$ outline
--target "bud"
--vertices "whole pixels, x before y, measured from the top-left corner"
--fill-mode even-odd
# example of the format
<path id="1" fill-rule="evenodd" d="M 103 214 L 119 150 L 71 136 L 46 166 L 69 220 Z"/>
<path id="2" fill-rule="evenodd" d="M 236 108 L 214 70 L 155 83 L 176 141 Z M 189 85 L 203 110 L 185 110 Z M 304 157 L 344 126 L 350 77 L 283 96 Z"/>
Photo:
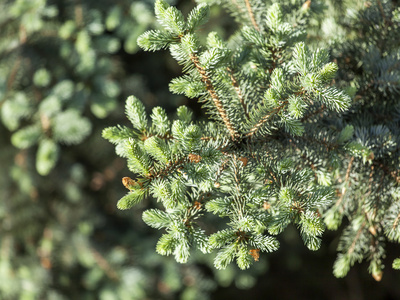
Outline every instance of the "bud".
<path id="1" fill-rule="evenodd" d="M 192 154 L 192 153 L 188 155 L 189 160 L 192 162 L 196 163 L 200 162 L 201 158 L 201 156 L 196 154 Z"/>
<path id="2" fill-rule="evenodd" d="M 253 257 L 255 261 L 259 261 L 259 255 L 260 249 L 250 249 L 250 251 L 249 251 L 251 256 Z"/>
<path id="3" fill-rule="evenodd" d="M 380 272 L 374 273 L 373 272 L 372 276 L 377 282 L 381 281 L 381 280 L 383 276 L 383 272 L 381 270 Z"/>
<path id="4" fill-rule="evenodd" d="M 271 207 L 271 206 L 266 200 L 263 204 L 263 208 L 266 210 L 270 209 Z"/>
<path id="5" fill-rule="evenodd" d="M 194 206 L 195 209 L 199 210 L 201 207 L 201 203 L 197 201 L 195 201 L 193 206 Z"/>
<path id="6" fill-rule="evenodd" d="M 247 165 L 248 161 L 249 160 L 245 157 L 240 157 L 239 160 L 240 161 L 242 162 L 244 167 Z"/>
<path id="7" fill-rule="evenodd" d="M 375 227 L 371 225 L 369 228 L 369 232 L 373 235 L 376 236 L 377 233 Z"/>
<path id="8" fill-rule="evenodd" d="M 123 177 L 122 180 L 123 185 L 124 185 L 127 189 L 132 190 L 137 183 L 137 182 L 132 179 L 129 177 Z"/>
<path id="9" fill-rule="evenodd" d="M 302 8 L 304 10 L 308 10 L 310 8 L 311 4 L 311 0 L 307 0 L 307 1 L 303 3 Z"/>

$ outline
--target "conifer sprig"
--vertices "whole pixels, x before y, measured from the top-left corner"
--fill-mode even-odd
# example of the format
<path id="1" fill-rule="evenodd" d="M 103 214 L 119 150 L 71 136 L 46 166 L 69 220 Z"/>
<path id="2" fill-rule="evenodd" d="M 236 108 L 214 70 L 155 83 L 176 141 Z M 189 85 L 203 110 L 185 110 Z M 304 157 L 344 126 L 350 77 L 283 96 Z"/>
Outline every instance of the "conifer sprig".
<path id="1" fill-rule="evenodd" d="M 339 277 L 345 276 L 352 265 L 366 256 L 365 243 L 372 242 L 368 255 L 372 258 L 370 269 L 375 279 L 380 279 L 384 252 L 382 240 L 378 235 L 384 223 L 385 233 L 390 240 L 398 240 L 400 224 L 397 209 L 388 199 L 369 198 L 373 193 L 373 179 L 379 172 L 381 179 L 375 188 L 393 193 L 393 186 L 385 179 L 384 174 L 394 174 L 374 160 L 375 156 L 382 157 L 395 149 L 394 142 L 385 143 L 379 136 L 387 136 L 389 140 L 390 130 L 385 126 L 378 126 L 368 129 L 333 120 L 352 106 L 351 96 L 331 83 L 338 71 L 338 64 L 329 61 L 328 51 L 319 49 L 311 50 L 305 45 L 304 27 L 285 22 L 285 13 L 277 2 L 269 7 L 253 6 L 253 1 L 245 1 L 239 10 L 246 12 L 252 26 L 242 26 L 234 38 L 235 43 L 225 42 L 215 33 L 210 33 L 203 45 L 197 35 L 197 28 L 205 23 L 208 16 L 208 6 L 203 4 L 192 10 L 186 20 L 179 11 L 162 0 L 158 0 L 155 5 L 156 15 L 164 30 L 145 32 L 138 40 L 139 46 L 148 51 L 169 48 L 173 57 L 183 66 L 184 75 L 171 81 L 169 90 L 200 101 L 209 115 L 209 122 L 193 122 L 186 106 L 178 109 L 178 120 L 170 120 L 161 108 L 154 109 L 151 118 L 145 117 L 143 105 L 133 97 L 128 99 L 126 112 L 134 128 L 131 134 L 124 126 L 105 129 L 103 136 L 116 144 L 117 153 L 127 158 L 132 171 L 138 175 L 137 184 L 133 184 L 129 194 L 118 203 L 119 208 L 128 208 L 149 194 L 163 205 L 166 210 L 150 209 L 144 213 L 143 219 L 149 226 L 166 231 L 157 244 L 156 251 L 163 255 L 174 255 L 178 262 L 186 262 L 190 255 L 190 248 L 197 248 L 206 253 L 215 250 L 214 266 L 221 270 L 234 260 L 242 270 L 260 259 L 260 253 L 275 251 L 280 246 L 277 237 L 292 223 L 297 227 L 305 246 L 311 250 L 318 250 L 325 227 L 336 230 L 345 216 L 359 212 L 358 217 L 350 218 L 350 224 L 343 234 L 339 248 L 341 252 L 334 266 L 334 274 Z M 367 170 L 363 177 L 369 183 L 362 191 L 368 191 L 359 202 L 348 205 L 358 183 L 351 176 L 355 170 Z M 206 219 L 211 214 L 226 220 L 224 228 L 208 234 L 200 221 Z M 377 211 L 380 204 L 391 212 L 384 219 Z M 375 148 L 371 147 L 366 137 L 369 133 L 375 137 Z"/>

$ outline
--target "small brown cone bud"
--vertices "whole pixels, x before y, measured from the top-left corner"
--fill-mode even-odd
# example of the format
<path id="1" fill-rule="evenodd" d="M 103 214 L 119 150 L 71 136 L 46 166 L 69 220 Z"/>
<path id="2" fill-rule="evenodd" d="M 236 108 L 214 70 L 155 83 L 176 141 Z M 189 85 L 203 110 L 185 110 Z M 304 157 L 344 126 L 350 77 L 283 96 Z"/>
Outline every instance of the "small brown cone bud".
<path id="1" fill-rule="evenodd" d="M 196 154 L 192 154 L 192 153 L 188 155 L 189 160 L 192 162 L 196 163 L 200 162 L 201 158 L 201 156 Z"/>
<path id="2" fill-rule="evenodd" d="M 242 162 L 244 167 L 247 165 L 248 161 L 249 160 L 245 157 L 240 157 L 239 160 L 240 161 Z"/>
<path id="3" fill-rule="evenodd" d="M 375 227 L 371 225 L 369 228 L 369 232 L 373 235 L 376 236 L 377 233 Z"/>
<path id="4" fill-rule="evenodd" d="M 136 181 L 135 181 L 129 177 L 123 177 L 122 180 L 123 185 L 128 189 L 130 190 L 134 188 L 133 187 L 137 184 Z"/>
<path id="5" fill-rule="evenodd" d="M 270 209 L 271 207 L 271 206 L 266 200 L 263 204 L 263 208 L 266 210 Z"/>
<path id="6" fill-rule="evenodd" d="M 194 204 L 194 209 L 195 207 L 198 211 L 201 207 L 201 203 L 197 201 L 195 201 Z"/>
<path id="7" fill-rule="evenodd" d="M 260 249 L 250 249 L 250 251 L 249 251 L 251 256 L 253 257 L 255 261 L 259 261 L 259 255 Z"/>
<path id="8" fill-rule="evenodd" d="M 302 9 L 306 10 L 310 8 L 311 4 L 311 0 L 308 0 L 304 2 L 302 6 Z"/>
<path id="9" fill-rule="evenodd" d="M 383 276 L 383 271 L 381 271 L 377 273 L 372 273 L 372 277 L 378 282 L 381 281 L 381 280 Z"/>

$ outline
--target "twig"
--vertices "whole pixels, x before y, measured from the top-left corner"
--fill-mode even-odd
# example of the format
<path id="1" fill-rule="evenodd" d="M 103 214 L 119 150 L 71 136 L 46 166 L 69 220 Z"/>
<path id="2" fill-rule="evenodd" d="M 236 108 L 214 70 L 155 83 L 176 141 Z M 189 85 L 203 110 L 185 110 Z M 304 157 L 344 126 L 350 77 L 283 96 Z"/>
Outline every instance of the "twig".
<path id="1" fill-rule="evenodd" d="M 359 230 L 358 230 L 355 238 L 352 243 L 350 247 L 349 246 L 348 254 L 352 254 L 354 251 L 357 240 L 359 239 L 364 228 L 366 224 L 365 219 L 361 226 Z"/>
<path id="2" fill-rule="evenodd" d="M 257 31 L 261 31 L 260 30 L 255 20 L 253 11 L 252 10 L 249 0 L 245 0 L 246 7 L 248 11 L 251 21 L 253 25 Z"/>
<path id="3" fill-rule="evenodd" d="M 205 70 L 202 67 L 199 62 L 199 60 L 196 54 L 192 53 L 190 56 L 191 60 L 200 74 L 202 78 L 203 83 L 205 84 L 206 88 L 210 95 L 225 125 L 229 131 L 232 138 L 235 141 L 238 136 L 238 134 L 235 129 L 233 125 L 228 117 L 226 112 L 219 98 L 211 81 L 207 75 Z"/>
<path id="4" fill-rule="evenodd" d="M 116 281 L 119 280 L 119 277 L 115 270 L 114 270 L 106 259 L 102 256 L 100 252 L 93 248 L 91 248 L 92 253 L 94 258 L 101 269 L 105 271 L 106 275 L 111 279 Z"/>
<path id="5" fill-rule="evenodd" d="M 232 84 L 236 92 L 242 106 L 244 112 L 247 119 L 249 119 L 249 116 L 248 111 L 246 105 L 244 101 L 244 98 L 242 94 L 238 83 L 236 79 L 233 75 L 233 71 L 228 67 L 227 69 L 229 73 L 230 79 L 231 77 Z"/>
<path id="6" fill-rule="evenodd" d="M 270 113 L 266 115 L 262 118 L 260 120 L 257 124 L 253 126 L 249 132 L 249 133 L 246 134 L 246 137 L 251 137 L 258 131 L 261 126 L 265 123 L 274 115 L 278 113 L 279 113 L 279 111 L 287 105 L 288 101 L 284 101 L 283 104 L 277 107 Z"/>
<path id="7" fill-rule="evenodd" d="M 352 166 L 352 165 L 354 161 L 354 156 L 352 156 L 348 165 L 347 171 L 346 172 L 344 186 L 343 185 L 342 191 L 340 197 L 335 204 L 336 207 L 338 207 L 342 201 L 344 197 L 345 192 L 346 194 L 346 189 L 345 185 L 348 181 L 349 179 Z"/>

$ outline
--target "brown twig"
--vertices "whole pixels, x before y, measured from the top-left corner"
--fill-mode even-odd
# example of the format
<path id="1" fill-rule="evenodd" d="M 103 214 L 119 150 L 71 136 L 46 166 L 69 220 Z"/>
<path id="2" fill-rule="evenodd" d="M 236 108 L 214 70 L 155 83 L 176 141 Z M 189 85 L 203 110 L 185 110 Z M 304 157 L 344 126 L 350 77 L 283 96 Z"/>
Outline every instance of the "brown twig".
<path id="1" fill-rule="evenodd" d="M 261 31 L 260 30 L 255 20 L 253 11 L 252 10 L 249 0 L 245 0 L 246 7 L 250 17 L 252 24 L 257 31 Z"/>
<path id="2" fill-rule="evenodd" d="M 384 10 L 382 4 L 380 0 L 377 0 L 378 7 L 382 17 L 384 21 L 386 27 L 388 25 L 388 21 L 384 12 Z"/>
<path id="3" fill-rule="evenodd" d="M 213 101 L 213 102 L 217 109 L 222 120 L 229 131 L 232 138 L 235 141 L 238 136 L 238 134 L 235 129 L 232 123 L 228 117 L 226 111 L 223 106 L 219 98 L 211 81 L 207 75 L 206 72 L 200 64 L 198 57 L 195 53 L 190 54 L 190 58 L 193 63 L 200 74 L 202 78 L 203 83 L 205 84 L 206 88 L 210 95 Z"/>
<path id="4" fill-rule="evenodd" d="M 400 211 L 396 218 L 394 222 L 393 221 L 392 229 L 395 230 L 399 223 L 400 219 Z"/>
<path id="5" fill-rule="evenodd" d="M 287 105 L 288 101 L 284 101 L 281 105 L 275 108 L 274 109 L 272 112 L 266 115 L 262 118 L 259 121 L 259 122 L 250 129 L 249 133 L 246 134 L 246 137 L 251 137 L 258 131 L 261 126 L 265 123 L 274 115 L 278 113 L 279 113 L 279 111 Z"/>
<path id="6" fill-rule="evenodd" d="M 359 230 L 357 232 L 356 236 L 353 241 L 350 247 L 349 246 L 348 254 L 352 254 L 354 251 L 356 244 L 357 240 L 360 238 L 362 231 L 363 231 L 366 224 L 365 219 L 361 226 Z"/>
<path id="7" fill-rule="evenodd" d="M 21 57 L 19 56 L 16 60 L 13 66 L 7 81 L 7 87 L 9 90 L 12 89 L 13 84 L 16 78 L 17 73 L 20 68 L 21 61 Z"/>
<path id="8" fill-rule="evenodd" d="M 232 4 L 234 4 L 236 8 L 240 13 L 241 15 L 245 14 L 245 11 L 243 11 L 242 7 L 241 7 L 237 1 L 238 0 L 232 0 Z"/>
<path id="9" fill-rule="evenodd" d="M 342 201 L 346 192 L 346 189 L 345 185 L 348 181 L 349 179 L 352 166 L 352 165 L 354 161 L 354 156 L 352 156 L 348 165 L 348 166 L 345 177 L 344 185 L 342 189 L 340 197 L 335 204 L 336 207 L 338 207 Z"/>
<path id="10" fill-rule="evenodd" d="M 79 27 L 83 26 L 83 11 L 82 4 L 80 0 L 75 0 L 76 4 L 74 8 L 75 18 L 75 20 L 77 24 Z"/>
<path id="11" fill-rule="evenodd" d="M 236 79 L 233 74 L 233 72 L 228 66 L 227 70 L 229 74 L 233 86 L 236 92 L 242 106 L 244 112 L 247 119 L 249 119 L 249 116 L 248 111 L 246 105 L 244 101 L 244 98 L 242 94 L 238 83 Z"/>
<path id="12" fill-rule="evenodd" d="M 115 281 L 119 280 L 119 277 L 115 270 L 114 270 L 106 259 L 102 256 L 100 252 L 93 248 L 91 248 L 91 249 L 93 256 L 97 263 L 100 268 L 105 271 L 105 274 L 111 279 Z"/>

